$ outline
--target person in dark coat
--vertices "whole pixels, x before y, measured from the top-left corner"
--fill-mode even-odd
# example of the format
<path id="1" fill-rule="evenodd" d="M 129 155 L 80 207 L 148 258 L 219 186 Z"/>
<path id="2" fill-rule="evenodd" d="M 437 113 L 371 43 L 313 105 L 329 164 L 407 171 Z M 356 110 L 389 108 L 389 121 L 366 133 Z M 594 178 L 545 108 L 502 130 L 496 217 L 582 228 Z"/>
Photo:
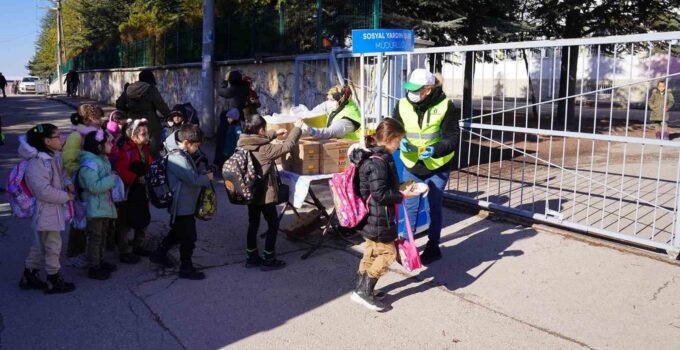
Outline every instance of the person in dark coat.
<path id="1" fill-rule="evenodd" d="M 139 81 L 131 84 L 127 88 L 120 97 L 116 100 L 116 109 L 125 111 L 131 119 L 147 119 L 150 138 L 150 145 L 152 156 L 158 159 L 162 146 L 161 130 L 162 131 L 161 121 L 166 119 L 170 113 L 169 108 L 156 87 L 156 80 L 151 70 L 142 70 L 139 75 Z M 161 114 L 160 118 L 157 112 Z"/>
<path id="2" fill-rule="evenodd" d="M 67 86 L 67 96 L 75 96 L 77 91 L 77 88 L 80 82 L 78 74 L 73 68 L 68 71 L 68 72 L 65 79 L 65 82 Z"/>
<path id="3" fill-rule="evenodd" d="M 2 90 L 3 98 L 6 98 L 5 88 L 7 84 L 7 80 L 6 79 L 2 73 L 0 73 L 0 90 Z"/>
<path id="4" fill-rule="evenodd" d="M 364 306 L 373 311 L 383 311 L 386 306 L 379 301 L 374 292 L 377 281 L 387 272 L 390 265 L 395 261 L 397 254 L 394 242 L 398 237 L 395 206 L 407 198 L 417 196 L 410 188 L 401 193 L 399 179 L 392 153 L 399 149 L 400 142 L 405 134 L 403 126 L 393 119 L 387 118 L 378 125 L 375 135 L 367 137 L 366 142 L 367 149 L 358 148 L 350 153 L 350 160 L 358 166 L 358 192 L 368 209 L 368 216 L 356 227 L 366 241 L 363 257 L 359 265 L 354 292 L 351 296 L 351 300 Z"/>
<path id="5" fill-rule="evenodd" d="M 247 106 L 250 89 L 248 82 L 243 80 L 241 72 L 237 71 L 232 71 L 227 74 L 227 79 L 223 81 L 218 89 L 218 95 L 226 99 L 226 103 L 225 110 L 228 111 L 233 108 L 238 109 L 240 116 L 240 120 L 245 120 L 244 108 Z M 220 118 L 216 138 L 216 143 L 214 163 L 220 170 L 223 164 L 226 159 L 223 151 L 229 127 L 227 118 Z"/>

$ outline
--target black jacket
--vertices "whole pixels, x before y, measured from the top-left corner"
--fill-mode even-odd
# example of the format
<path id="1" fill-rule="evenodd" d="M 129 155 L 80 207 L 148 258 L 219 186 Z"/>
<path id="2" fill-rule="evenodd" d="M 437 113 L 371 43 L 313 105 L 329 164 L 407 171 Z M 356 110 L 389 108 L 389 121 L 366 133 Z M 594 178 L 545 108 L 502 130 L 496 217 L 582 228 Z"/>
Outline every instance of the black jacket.
<path id="1" fill-rule="evenodd" d="M 433 158 L 439 158 L 455 151 L 458 157 L 458 151 L 460 131 L 459 124 L 459 114 L 455 114 L 455 106 L 453 102 L 449 101 L 448 107 L 441 126 L 441 140 L 433 146 L 434 150 Z M 418 103 L 413 103 L 409 101 L 413 106 L 419 118 L 418 123 L 422 125 L 424 116 L 430 106 L 438 104 L 446 97 L 441 86 L 436 86 L 428 97 L 424 100 Z M 428 169 L 422 161 L 418 161 L 413 168 L 408 169 L 411 173 L 419 177 L 425 177 L 430 176 L 433 172 Z M 392 117 L 403 124 L 403 121 L 399 113 L 399 104 L 396 104 Z M 453 157 L 451 161 L 434 172 L 451 171 L 451 163 L 457 158 Z"/>
<path id="2" fill-rule="evenodd" d="M 116 109 L 124 111 L 133 119 L 147 118 L 148 124 L 151 150 L 154 158 L 158 158 L 162 149 L 161 131 L 162 131 L 161 119 L 165 120 L 170 113 L 170 110 L 156 87 L 145 82 L 139 81 L 129 85 L 128 87 L 116 101 Z M 157 110 L 162 116 L 162 118 L 157 115 Z"/>
<path id="3" fill-rule="evenodd" d="M 249 92 L 249 86 L 244 82 L 231 82 L 223 81 L 220 88 L 218 88 L 218 95 L 226 99 L 226 103 L 225 110 L 221 113 L 220 113 L 218 129 L 216 135 L 216 146 L 214 154 L 214 163 L 220 170 L 226 158 L 223 152 L 226 140 L 227 130 L 229 126 L 227 120 L 225 112 L 232 108 L 238 109 L 241 119 L 244 120 L 244 115 L 243 110 L 246 105 Z"/>
<path id="4" fill-rule="evenodd" d="M 377 242 L 386 243 L 394 241 L 397 237 L 397 229 L 395 205 L 402 202 L 403 197 L 399 190 L 399 177 L 397 173 L 393 157 L 382 147 L 374 147 L 369 150 L 359 149 L 353 151 L 350 157 L 352 162 L 359 165 L 358 176 L 358 185 L 359 193 L 364 200 L 370 199 L 368 203 L 368 215 L 357 228 L 364 238 Z M 383 160 L 371 158 L 371 156 L 378 156 Z"/>

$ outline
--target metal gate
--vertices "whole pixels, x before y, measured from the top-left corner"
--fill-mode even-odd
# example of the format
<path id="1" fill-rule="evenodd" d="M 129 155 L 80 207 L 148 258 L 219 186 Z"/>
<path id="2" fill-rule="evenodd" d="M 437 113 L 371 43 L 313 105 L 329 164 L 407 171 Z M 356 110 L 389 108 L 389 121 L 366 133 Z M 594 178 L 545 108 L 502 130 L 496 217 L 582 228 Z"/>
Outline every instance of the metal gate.
<path id="1" fill-rule="evenodd" d="M 680 31 L 624 36 L 417 49 L 412 53 L 388 53 L 383 57 L 354 55 L 348 52 L 333 52 L 325 56 L 301 56 L 295 65 L 302 67 L 325 61 L 327 65 L 311 71 L 322 72 L 329 86 L 339 80 L 353 86 L 370 128 L 384 115 L 389 116 L 399 98 L 403 97 L 401 86 L 413 68 L 427 68 L 439 75 L 444 91 L 460 110 L 460 143 L 446 195 L 450 198 L 568 228 L 667 251 L 675 259 L 680 249 L 680 227 L 678 182 L 680 178 L 680 143 L 671 139 L 680 136 L 680 113 L 678 104 L 671 105 L 667 94 L 661 96 L 662 103 L 652 104 L 654 87 L 662 80 L 671 92 L 680 91 Z M 669 109 L 670 124 L 650 123 L 651 107 Z M 468 71 L 472 104 L 464 107 L 466 67 Z M 671 140 L 656 139 L 657 130 L 660 135 L 670 133 Z M 302 70 L 296 73 L 296 82 L 305 78 Z"/>

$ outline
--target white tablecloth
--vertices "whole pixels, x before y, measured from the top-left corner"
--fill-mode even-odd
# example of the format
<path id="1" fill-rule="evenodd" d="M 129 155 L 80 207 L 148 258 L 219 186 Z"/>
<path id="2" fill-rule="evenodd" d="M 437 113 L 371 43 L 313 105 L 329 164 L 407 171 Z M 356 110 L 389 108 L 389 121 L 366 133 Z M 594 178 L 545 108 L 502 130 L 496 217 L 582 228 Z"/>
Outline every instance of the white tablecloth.
<path id="1" fill-rule="evenodd" d="M 279 166 L 279 173 L 282 183 L 288 185 L 290 189 L 290 197 L 289 202 L 296 208 L 300 208 L 302 207 L 309 192 L 310 185 L 314 182 L 330 179 L 334 174 L 312 175 L 302 175 L 283 170 Z"/>

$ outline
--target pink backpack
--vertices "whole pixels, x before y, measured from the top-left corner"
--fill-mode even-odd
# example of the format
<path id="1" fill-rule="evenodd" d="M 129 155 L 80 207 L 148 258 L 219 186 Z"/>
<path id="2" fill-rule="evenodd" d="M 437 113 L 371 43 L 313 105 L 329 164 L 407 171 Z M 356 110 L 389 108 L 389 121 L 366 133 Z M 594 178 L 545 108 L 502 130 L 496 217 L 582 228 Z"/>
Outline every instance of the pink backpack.
<path id="1" fill-rule="evenodd" d="M 36 200 L 25 181 L 25 173 L 28 167 L 28 160 L 23 160 L 16 165 L 11 171 L 8 178 L 7 185 L 8 200 L 13 213 L 17 218 L 28 218 L 32 216 L 36 205 Z"/>
<path id="2" fill-rule="evenodd" d="M 351 228 L 357 226 L 366 216 L 368 212 L 367 204 L 371 197 L 364 202 L 358 193 L 355 192 L 354 183 L 354 177 L 357 171 L 357 165 L 351 164 L 343 173 L 334 174 L 329 181 L 335 208 L 338 219 L 341 226 Z M 372 156 L 369 158 L 375 158 L 384 161 L 384 159 L 378 156 Z"/>

